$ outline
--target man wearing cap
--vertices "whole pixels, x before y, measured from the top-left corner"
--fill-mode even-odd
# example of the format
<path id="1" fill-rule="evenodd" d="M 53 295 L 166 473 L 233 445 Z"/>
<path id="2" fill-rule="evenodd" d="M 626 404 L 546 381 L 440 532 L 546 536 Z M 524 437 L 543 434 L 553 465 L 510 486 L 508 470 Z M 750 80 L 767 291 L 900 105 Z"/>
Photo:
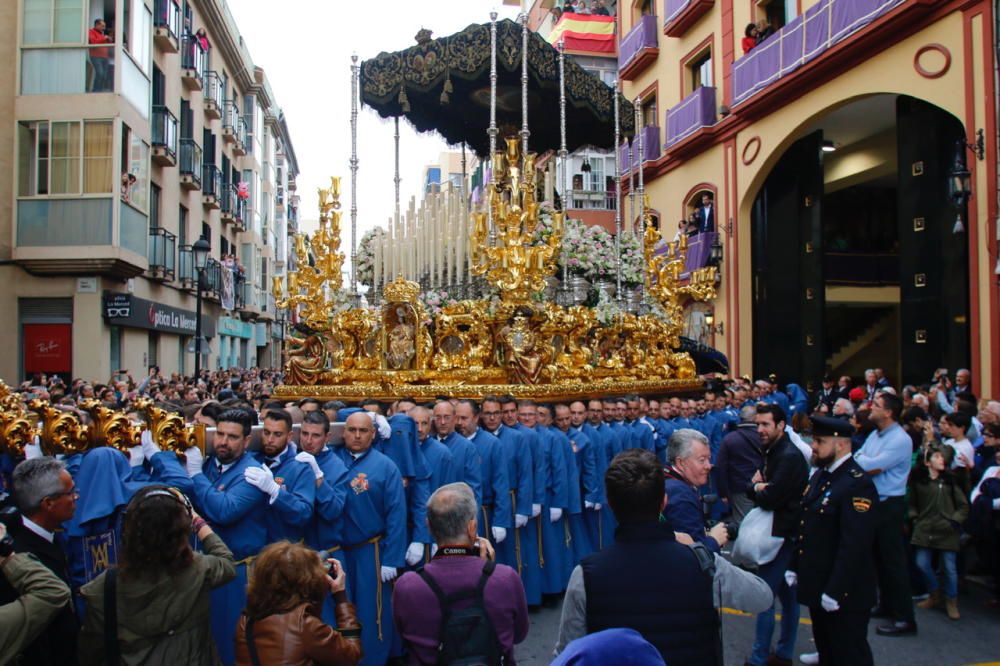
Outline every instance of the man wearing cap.
<path id="1" fill-rule="evenodd" d="M 814 393 L 811 401 L 812 407 L 812 411 L 819 411 L 823 405 L 827 405 L 826 413 L 832 413 L 834 404 L 839 397 L 841 397 L 835 385 L 834 378 L 829 374 L 824 374 L 822 381 L 822 388 Z"/>
<path id="2" fill-rule="evenodd" d="M 811 418 L 813 434 L 811 463 L 819 470 L 812 476 L 802 502 L 803 509 L 798 534 L 798 544 L 785 576 L 786 583 L 797 586 L 799 602 L 809 607 L 815 641 L 821 664 L 861 666 L 873 664 L 873 658 L 867 639 L 867 627 L 871 608 L 876 600 L 876 577 L 872 556 L 877 518 L 874 510 L 878 503 L 878 494 L 871 478 L 852 457 L 850 425 L 842 419 L 817 416 Z"/>

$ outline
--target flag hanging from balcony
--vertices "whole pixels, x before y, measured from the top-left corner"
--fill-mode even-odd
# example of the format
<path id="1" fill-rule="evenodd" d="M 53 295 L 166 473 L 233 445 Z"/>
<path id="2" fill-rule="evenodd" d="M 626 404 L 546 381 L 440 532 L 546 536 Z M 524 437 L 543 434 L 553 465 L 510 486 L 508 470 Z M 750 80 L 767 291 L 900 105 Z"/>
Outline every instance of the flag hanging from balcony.
<path id="1" fill-rule="evenodd" d="M 232 269 L 224 266 L 221 271 L 222 280 L 221 301 L 221 305 L 224 310 L 232 311 L 235 307 L 234 273 Z"/>
<path id="2" fill-rule="evenodd" d="M 555 45 L 562 37 L 567 52 L 580 52 L 610 54 L 615 54 L 616 50 L 614 27 L 614 18 L 610 16 L 576 14 L 577 13 L 564 13 L 547 38 L 548 43 Z"/>

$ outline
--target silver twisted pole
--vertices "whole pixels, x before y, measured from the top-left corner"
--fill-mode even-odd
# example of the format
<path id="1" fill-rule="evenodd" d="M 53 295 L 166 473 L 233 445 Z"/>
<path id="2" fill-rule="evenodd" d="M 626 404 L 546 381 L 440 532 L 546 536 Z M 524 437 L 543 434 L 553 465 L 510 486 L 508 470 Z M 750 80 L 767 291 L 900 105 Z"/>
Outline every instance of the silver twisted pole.
<path id="1" fill-rule="evenodd" d="M 557 45 L 559 53 L 559 79 L 560 101 L 560 149 L 558 153 L 559 161 L 559 167 L 557 171 L 563 212 L 567 211 L 567 203 L 570 192 L 567 182 L 568 168 L 568 156 L 566 134 L 566 109 L 565 86 L 565 45 L 564 40 L 560 39 Z M 568 289 L 568 267 L 567 254 L 563 243 L 563 249 L 561 258 L 563 266 L 563 288 Z"/>
<path id="2" fill-rule="evenodd" d="M 497 76 L 497 11 L 490 11 L 490 122 L 488 131 L 489 139 L 489 159 L 492 160 L 492 156 L 496 151 L 498 129 L 496 122 Z M 489 233 L 489 245 L 495 245 L 496 231 L 491 202 L 487 198 L 487 210 Z M 496 176 L 492 167 L 492 162 L 489 162 L 490 168 L 489 184 L 494 186 Z"/>
<path id="3" fill-rule="evenodd" d="M 635 130 L 638 138 L 638 164 L 637 177 L 638 181 L 637 190 L 639 218 L 634 223 L 633 230 L 641 229 L 644 230 L 645 212 L 644 185 L 644 174 L 643 170 L 644 152 L 644 132 L 641 126 L 642 115 L 641 106 L 641 97 L 637 97 L 635 102 L 636 116 Z"/>
<path id="4" fill-rule="evenodd" d="M 527 12 L 522 10 L 519 16 L 519 21 L 522 27 L 522 65 L 521 69 L 522 119 L 522 128 L 520 133 L 522 141 L 522 165 L 525 163 L 528 153 L 530 130 L 529 132 L 528 117 L 528 45 L 529 41 L 528 18 Z M 525 178 L 529 175 L 523 174 Z"/>
<path id="5" fill-rule="evenodd" d="M 621 161 L 620 156 L 621 152 L 619 147 L 620 141 L 620 124 L 619 95 L 618 91 L 619 83 L 616 76 L 613 83 L 614 133 L 615 173 L 615 194 L 616 198 L 615 217 L 616 289 L 616 298 L 620 304 L 623 300 L 622 283 L 621 238 L 622 229 L 621 206 Z"/>
<path id="6" fill-rule="evenodd" d="M 359 163 L 357 153 L 357 132 L 359 81 L 358 53 L 353 53 L 351 57 L 352 64 L 351 69 L 351 115 L 350 119 L 351 129 L 351 156 L 350 160 L 351 184 L 351 291 L 356 303 L 358 297 L 357 278 L 357 172 Z"/>

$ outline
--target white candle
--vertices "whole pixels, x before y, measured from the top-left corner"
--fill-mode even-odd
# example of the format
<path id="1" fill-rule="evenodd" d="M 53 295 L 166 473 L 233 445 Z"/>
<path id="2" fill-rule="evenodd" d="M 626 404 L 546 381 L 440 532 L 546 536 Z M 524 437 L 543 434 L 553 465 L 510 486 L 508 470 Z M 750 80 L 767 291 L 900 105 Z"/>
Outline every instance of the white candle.
<path id="1" fill-rule="evenodd" d="M 372 285 L 373 290 L 377 290 L 382 271 L 382 234 L 379 232 L 374 236 L 372 244 L 374 252 L 374 259 Z"/>

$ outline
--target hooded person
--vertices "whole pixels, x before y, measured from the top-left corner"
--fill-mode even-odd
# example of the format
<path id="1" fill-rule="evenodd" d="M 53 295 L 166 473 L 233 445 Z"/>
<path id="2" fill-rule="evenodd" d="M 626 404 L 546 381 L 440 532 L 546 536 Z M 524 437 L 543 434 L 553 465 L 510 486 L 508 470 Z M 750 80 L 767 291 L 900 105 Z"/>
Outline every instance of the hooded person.
<path id="1" fill-rule="evenodd" d="M 791 405 L 790 416 L 801 413 L 808 414 L 809 408 L 809 397 L 799 384 L 792 383 L 788 383 L 785 391 L 789 398 Z"/>
<path id="2" fill-rule="evenodd" d="M 659 651 L 636 630 L 625 628 L 614 628 L 593 633 L 572 641 L 552 662 L 550 666 L 602 666 L 606 664 L 621 664 L 631 666 L 665 666 L 665 662 Z"/>

